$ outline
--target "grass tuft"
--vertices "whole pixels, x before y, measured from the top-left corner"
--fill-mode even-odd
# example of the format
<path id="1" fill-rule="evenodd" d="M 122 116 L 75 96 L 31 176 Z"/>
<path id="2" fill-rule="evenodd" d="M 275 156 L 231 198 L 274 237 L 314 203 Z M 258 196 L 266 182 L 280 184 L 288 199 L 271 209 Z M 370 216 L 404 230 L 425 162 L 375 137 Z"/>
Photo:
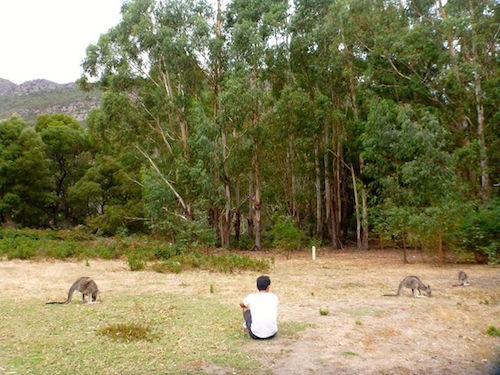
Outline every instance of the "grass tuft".
<path id="1" fill-rule="evenodd" d="M 360 355 L 356 353 L 351 351 L 346 351 L 341 353 L 343 354 L 342 355 L 347 357 L 351 357 L 358 356 Z"/>
<path id="2" fill-rule="evenodd" d="M 141 258 L 136 254 L 132 253 L 127 255 L 127 260 L 131 271 L 139 271 L 144 269 L 145 265 Z"/>
<path id="3" fill-rule="evenodd" d="M 486 332 L 488 335 L 496 337 L 500 337 L 500 329 L 499 329 L 494 326 L 489 326 Z"/>
<path id="4" fill-rule="evenodd" d="M 140 340 L 151 341 L 154 339 L 154 335 L 150 331 L 149 327 L 144 327 L 140 325 L 136 324 L 127 324 L 119 323 L 103 327 L 98 330 L 98 334 L 109 337 L 115 340 L 122 340 L 127 342 Z"/>

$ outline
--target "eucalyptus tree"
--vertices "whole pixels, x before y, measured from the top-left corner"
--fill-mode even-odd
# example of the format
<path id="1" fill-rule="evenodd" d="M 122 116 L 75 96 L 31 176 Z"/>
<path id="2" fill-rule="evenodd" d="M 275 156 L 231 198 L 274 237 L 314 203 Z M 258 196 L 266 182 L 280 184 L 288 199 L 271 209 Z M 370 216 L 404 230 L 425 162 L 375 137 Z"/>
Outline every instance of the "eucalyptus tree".
<path id="1" fill-rule="evenodd" d="M 31 126 L 27 126 L 20 118 L 13 117 L 5 121 L 0 122 L 0 222 L 7 221 L 27 226 L 49 226 L 49 208 L 54 199 L 53 191 L 54 185 L 50 170 L 50 162 L 45 153 L 44 145 L 40 137 Z"/>
<path id="2" fill-rule="evenodd" d="M 493 167 L 499 159 L 498 146 L 499 142 L 498 129 L 499 107 L 498 85 L 499 81 L 499 50 L 498 37 L 500 30 L 499 18 L 500 4 L 493 0 L 478 1 L 474 0 L 451 0 L 444 3 L 438 0 L 438 8 L 440 12 L 440 19 L 447 59 L 439 81 L 441 94 L 448 110 L 443 112 L 450 121 L 450 129 L 455 135 L 457 146 L 461 147 L 460 155 L 465 156 L 460 164 L 464 167 L 460 170 L 472 183 L 473 190 L 478 190 L 484 204 L 489 199 L 491 186 L 491 173 L 494 179 L 498 179 L 498 170 Z M 474 188 L 478 185 L 479 189 Z"/>
<path id="3" fill-rule="evenodd" d="M 77 120 L 69 116 L 62 114 L 51 114 L 49 115 L 42 115 L 37 118 L 35 129 L 40 136 L 44 144 L 45 152 L 50 161 L 51 169 L 54 177 L 56 199 L 53 203 L 53 224 L 57 226 L 60 221 L 68 221 L 70 214 L 70 208 L 67 201 L 67 194 L 68 188 L 75 184 L 83 175 L 88 167 L 91 158 L 89 153 L 90 145 L 87 133 Z M 62 208 L 63 216 L 59 215 Z"/>
<path id="4" fill-rule="evenodd" d="M 226 29 L 229 35 L 229 40 L 231 47 L 231 55 L 232 71 L 242 73 L 249 81 L 249 92 L 251 99 L 251 107 L 250 120 L 248 124 L 248 133 L 252 140 L 252 168 L 249 193 L 252 204 L 252 211 L 249 215 L 250 224 L 255 226 L 255 249 L 261 249 L 262 225 L 261 221 L 262 199 L 261 161 L 262 155 L 262 142 L 263 114 L 266 109 L 264 105 L 264 99 L 268 90 L 265 75 L 267 65 L 265 59 L 272 59 L 275 53 L 285 41 L 288 1 L 284 0 L 234 0 L 228 6 L 226 16 Z"/>
<path id="5" fill-rule="evenodd" d="M 406 262 L 406 248 L 408 244 L 437 246 L 439 257 L 443 260 L 443 239 L 455 225 L 458 217 L 459 200 L 457 196 L 457 186 L 454 175 L 454 157 L 447 149 L 447 131 L 440 123 L 438 117 L 423 106 L 396 103 L 392 100 L 374 100 L 370 106 L 366 130 L 363 135 L 362 139 L 366 161 L 366 172 L 375 182 L 373 187 L 379 200 L 377 207 L 378 212 L 377 219 L 374 223 L 382 235 L 395 236 L 403 242 L 404 258 Z"/>
<path id="6" fill-rule="evenodd" d="M 205 167 L 204 161 L 210 160 L 210 156 L 203 153 L 203 134 L 198 133 L 197 126 L 206 123 L 207 118 L 200 105 L 207 82 L 208 43 L 210 32 L 209 20 L 212 14 L 209 6 L 203 0 L 167 1 L 137 0 L 126 2 L 122 7 L 122 19 L 120 23 L 101 36 L 97 44 L 88 47 L 86 58 L 83 63 L 84 73 L 81 81 L 84 85 L 94 79 L 104 91 L 102 107 L 104 124 L 109 131 L 119 135 L 114 138 L 123 147 L 134 148 L 137 157 L 141 158 L 148 167 L 144 173 L 160 182 L 154 188 L 163 187 L 168 198 L 159 209 L 171 220 L 191 220 L 195 218 L 194 207 L 204 199 L 199 199 L 208 182 L 195 172 Z M 151 187 L 144 185 L 146 191 Z"/>
<path id="7" fill-rule="evenodd" d="M 112 156 L 98 155 L 83 177 L 74 185 L 68 189 L 68 199 L 72 208 L 72 219 L 79 223 L 86 223 L 98 229 L 101 234 L 115 234 L 119 228 L 141 229 L 143 222 L 140 218 L 142 213 L 142 201 L 136 197 L 140 197 L 141 189 L 129 179 L 124 169 Z"/>

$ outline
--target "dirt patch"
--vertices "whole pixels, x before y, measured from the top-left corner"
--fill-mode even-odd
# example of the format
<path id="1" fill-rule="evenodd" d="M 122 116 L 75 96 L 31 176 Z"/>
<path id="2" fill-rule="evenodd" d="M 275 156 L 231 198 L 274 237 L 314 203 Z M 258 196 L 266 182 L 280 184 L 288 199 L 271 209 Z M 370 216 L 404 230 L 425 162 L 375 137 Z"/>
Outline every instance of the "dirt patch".
<path id="1" fill-rule="evenodd" d="M 473 265 L 461 266 L 449 265 L 442 267 L 422 263 L 402 264 L 400 254 L 386 251 L 332 253 L 320 250 L 317 261 L 313 262 L 304 254 L 294 255 L 288 260 L 278 257 L 271 271 L 272 289 L 280 299 L 279 322 L 302 322 L 308 324 L 308 329 L 289 336 L 282 335 L 265 342 L 247 340 L 247 349 L 257 354 L 267 372 L 275 374 L 350 374 L 354 373 L 377 374 L 477 374 L 492 373 L 500 358 L 500 338 L 486 335 L 488 326 L 500 327 L 500 269 L 487 266 Z M 89 267 L 83 262 L 46 262 L 8 261 L 0 262 L 0 296 L 13 299 L 63 300 L 71 283 L 79 276 L 89 276 L 95 279 L 102 291 L 103 304 L 107 296 L 141 294 L 157 294 L 172 293 L 195 297 L 200 296 L 216 299 L 223 303 L 234 305 L 235 314 L 239 314 L 237 302 L 255 288 L 256 273 L 246 272 L 227 275 L 202 271 L 192 271 L 179 274 L 161 274 L 148 271 L 130 272 L 125 262 L 117 261 L 90 260 Z M 400 280 L 408 275 L 416 275 L 433 288 L 432 298 L 412 298 L 408 292 L 402 297 L 383 297 L 382 294 L 395 292 Z M 465 269 L 473 284 L 466 287 L 453 287 L 459 269 Z M 202 363 L 193 363 L 193 368 L 198 368 L 207 373 L 224 373 L 225 369 Z M 319 308 L 328 308 L 329 315 L 321 316 Z"/>

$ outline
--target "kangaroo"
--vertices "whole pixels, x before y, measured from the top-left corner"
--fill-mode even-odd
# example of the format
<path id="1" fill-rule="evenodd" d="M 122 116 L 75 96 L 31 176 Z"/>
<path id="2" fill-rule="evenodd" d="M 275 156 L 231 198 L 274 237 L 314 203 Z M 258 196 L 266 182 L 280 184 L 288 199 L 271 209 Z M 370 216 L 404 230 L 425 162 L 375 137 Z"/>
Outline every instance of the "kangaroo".
<path id="1" fill-rule="evenodd" d="M 416 276 L 406 276 L 400 283 L 398 289 L 397 294 L 384 294 L 384 296 L 400 296 L 403 288 L 410 288 L 412 291 L 412 295 L 416 298 L 415 291 L 417 289 L 420 297 L 423 290 L 429 298 L 431 295 L 431 289 L 430 285 L 426 285 Z"/>
<path id="2" fill-rule="evenodd" d="M 468 275 L 462 270 L 461 269 L 458 273 L 458 284 L 455 284 L 453 285 L 454 287 L 459 286 L 466 286 L 470 285 L 469 278 L 468 280 Z"/>
<path id="3" fill-rule="evenodd" d="M 82 293 L 82 300 L 85 304 L 85 296 L 88 296 L 88 303 L 90 304 L 97 300 L 97 297 L 100 292 L 99 291 L 97 285 L 94 280 L 88 277 L 80 277 L 72 284 L 69 290 L 67 300 L 64 302 L 46 302 L 46 304 L 69 304 L 72 299 L 73 293 L 77 290 Z"/>

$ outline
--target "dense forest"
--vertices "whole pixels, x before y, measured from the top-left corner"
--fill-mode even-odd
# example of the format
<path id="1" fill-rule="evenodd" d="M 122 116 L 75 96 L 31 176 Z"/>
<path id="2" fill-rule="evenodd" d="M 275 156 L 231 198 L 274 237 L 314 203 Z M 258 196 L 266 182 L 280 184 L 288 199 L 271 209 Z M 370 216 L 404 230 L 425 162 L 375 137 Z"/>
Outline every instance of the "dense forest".
<path id="1" fill-rule="evenodd" d="M 442 259 L 445 249 L 469 250 L 491 261 L 498 261 L 500 242 L 500 71 L 499 58 L 500 4 L 494 0 L 293 0 L 234 0 L 213 6 L 201 0 L 129 0 L 122 5 L 122 20 L 87 48 L 80 85 L 84 89 L 98 88 L 102 93 L 101 106 L 88 115 L 84 125 L 63 114 L 42 115 L 32 125 L 14 117 L 0 123 L 0 222 L 6 225 L 59 228 L 82 225 L 102 235 L 152 233 L 165 239 L 214 246 L 259 249 L 272 246 L 296 248 L 311 244 L 321 244 L 338 249 L 349 245 L 362 249 L 391 241 L 394 247 L 428 249 Z"/>

